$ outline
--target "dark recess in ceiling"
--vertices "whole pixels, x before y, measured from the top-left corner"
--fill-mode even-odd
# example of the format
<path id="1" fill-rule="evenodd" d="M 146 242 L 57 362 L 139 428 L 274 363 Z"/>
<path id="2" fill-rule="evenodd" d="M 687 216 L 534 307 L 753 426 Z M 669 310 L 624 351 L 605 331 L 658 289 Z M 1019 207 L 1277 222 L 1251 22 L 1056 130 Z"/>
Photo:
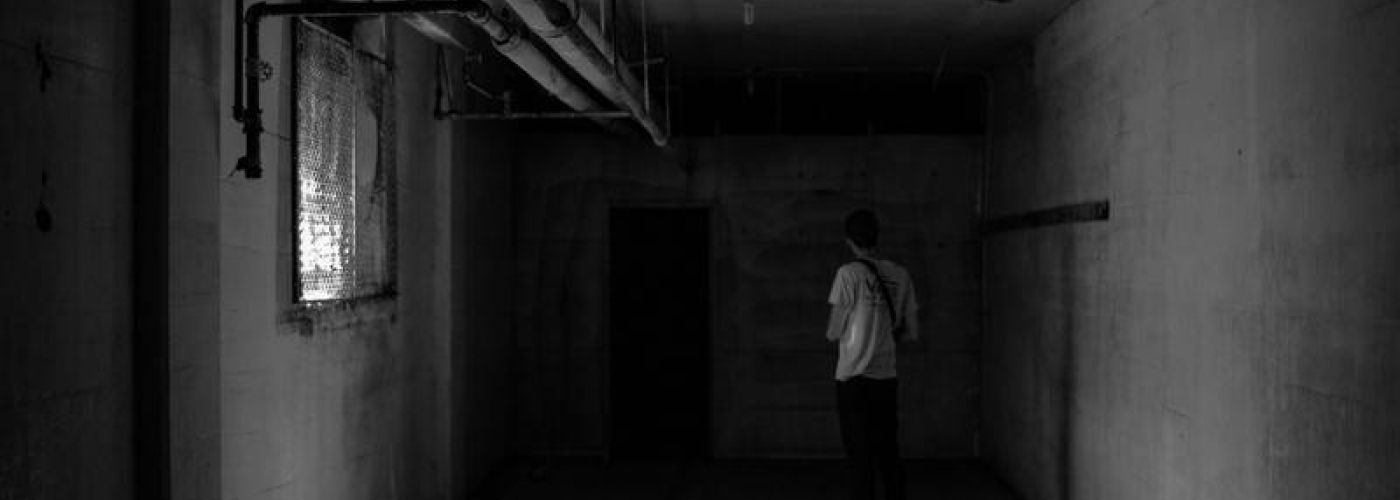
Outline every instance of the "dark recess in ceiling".
<path id="1" fill-rule="evenodd" d="M 940 76 L 922 72 L 849 73 L 843 72 L 807 72 L 799 74 L 769 74 L 752 77 L 698 77 L 684 80 L 675 99 L 675 134 L 683 136 L 738 135 L 864 135 L 887 134 L 982 134 L 985 128 L 986 87 L 982 76 L 965 73 L 946 73 Z"/>

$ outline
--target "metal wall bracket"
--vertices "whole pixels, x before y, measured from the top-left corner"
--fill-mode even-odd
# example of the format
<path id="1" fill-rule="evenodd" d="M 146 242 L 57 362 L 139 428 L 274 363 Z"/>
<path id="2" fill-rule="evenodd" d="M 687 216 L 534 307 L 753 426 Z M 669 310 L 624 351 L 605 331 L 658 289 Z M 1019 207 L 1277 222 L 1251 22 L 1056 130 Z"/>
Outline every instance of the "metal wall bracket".
<path id="1" fill-rule="evenodd" d="M 1110 206 L 1107 200 L 1091 202 L 1068 205 L 998 217 L 985 221 L 982 226 L 982 233 L 986 235 L 1047 226 L 1085 222 L 1109 220 Z"/>

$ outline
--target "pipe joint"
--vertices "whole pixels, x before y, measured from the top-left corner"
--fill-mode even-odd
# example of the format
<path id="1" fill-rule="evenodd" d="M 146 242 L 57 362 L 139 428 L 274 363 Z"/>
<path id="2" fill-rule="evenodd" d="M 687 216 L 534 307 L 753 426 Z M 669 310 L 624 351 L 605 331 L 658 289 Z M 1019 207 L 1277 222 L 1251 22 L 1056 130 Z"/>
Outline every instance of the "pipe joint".
<path id="1" fill-rule="evenodd" d="M 246 8 L 243 18 L 245 24 L 252 25 L 260 22 L 263 18 L 267 16 L 268 6 L 267 2 L 256 2 Z"/>
<path id="2" fill-rule="evenodd" d="M 517 43 L 520 38 L 515 30 L 493 17 L 488 11 L 484 12 L 478 11 L 470 11 L 463 16 L 469 21 L 481 28 L 496 46 L 500 47 L 509 46 Z"/>

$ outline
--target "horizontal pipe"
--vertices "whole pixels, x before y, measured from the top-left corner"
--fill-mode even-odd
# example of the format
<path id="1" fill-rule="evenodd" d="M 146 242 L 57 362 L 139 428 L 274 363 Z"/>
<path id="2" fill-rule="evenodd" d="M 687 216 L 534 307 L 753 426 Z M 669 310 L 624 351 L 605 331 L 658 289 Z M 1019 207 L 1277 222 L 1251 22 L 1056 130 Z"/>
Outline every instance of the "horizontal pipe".
<path id="1" fill-rule="evenodd" d="M 593 119 L 609 119 L 630 118 L 630 113 L 623 111 L 603 111 L 599 112 L 545 112 L 479 113 L 445 112 L 439 115 L 440 119 L 475 121 L 486 120 L 549 119 L 578 119 L 582 118 Z"/>
<path id="2" fill-rule="evenodd" d="M 629 73 L 626 67 L 615 67 L 580 26 L 579 20 L 583 16 L 557 0 L 506 0 L 508 4 L 525 23 L 551 47 L 558 53 L 561 58 L 603 95 L 619 107 L 630 112 L 637 122 L 651 137 L 657 145 L 664 145 L 667 139 L 648 112 L 648 107 L 638 96 L 634 85 L 628 83 L 627 78 L 620 75 Z"/>
<path id="3" fill-rule="evenodd" d="M 636 92 L 639 87 L 637 80 L 627 67 L 617 67 L 618 58 L 615 52 L 615 48 L 609 39 L 603 35 L 598 23 L 594 22 L 586 10 L 580 9 L 575 9 L 570 12 L 573 17 L 573 24 L 589 39 L 602 55 L 604 59 L 614 66 L 614 72 L 621 80 L 624 85 L 629 91 Z M 559 5 L 564 5 L 556 0 L 548 0 L 555 1 Z"/>
<path id="4" fill-rule="evenodd" d="M 258 22 L 263 17 L 295 16 L 300 17 L 346 17 L 388 14 L 459 14 L 469 7 L 471 3 L 454 0 L 406 0 L 390 2 L 336 2 L 314 3 L 273 3 L 259 2 L 249 7 L 247 13 L 248 23 Z"/>
<path id="5" fill-rule="evenodd" d="M 362 16 L 388 14 L 433 13 L 464 13 L 473 4 L 454 0 L 407 0 L 397 2 L 335 3 L 288 3 L 270 4 L 262 1 L 249 6 L 243 17 L 244 25 L 237 28 L 247 30 L 244 37 L 246 60 L 237 64 L 253 64 L 261 61 L 259 39 L 261 21 L 266 18 L 285 16 L 318 17 Z M 236 168 L 244 172 L 246 178 L 253 179 L 262 177 L 261 148 L 260 138 L 263 131 L 259 72 L 246 67 L 241 69 L 244 79 L 244 108 L 240 114 L 245 136 L 245 155 L 237 161 Z"/>
<path id="6" fill-rule="evenodd" d="M 544 53 L 534 41 L 522 36 L 512 27 L 495 16 L 488 5 L 482 2 L 469 2 L 473 7 L 465 12 L 465 18 L 483 30 L 492 41 L 495 49 L 522 70 L 547 91 L 576 112 L 587 113 L 602 111 L 602 107 L 568 76 L 561 71 Z M 618 118 L 614 117 L 594 116 L 593 120 L 606 127 L 609 123 L 603 118 Z"/>
<path id="7" fill-rule="evenodd" d="M 245 135 L 245 156 L 239 159 L 237 167 L 248 179 L 262 176 L 260 137 L 263 132 L 259 74 L 246 65 L 260 61 L 259 36 L 261 20 L 270 17 L 343 17 L 394 14 L 415 14 L 407 22 L 433 40 L 460 47 L 464 46 L 451 33 L 425 18 L 423 14 L 448 14 L 463 15 L 488 33 L 499 51 L 577 113 L 502 113 L 500 118 L 487 118 L 485 114 L 478 119 L 557 118 L 590 118 L 611 129 L 611 118 L 633 116 L 649 132 L 658 145 L 664 144 L 665 138 L 616 73 L 626 73 L 626 68 L 612 68 L 614 75 L 607 75 L 606 69 L 611 68 L 573 22 L 567 25 L 569 44 L 560 47 L 575 47 L 574 51 L 586 54 L 583 58 L 587 63 L 580 72 L 604 94 L 629 112 L 606 112 L 567 76 L 554 66 L 535 43 L 524 38 L 491 14 L 490 7 L 480 1 L 440 0 L 406 0 L 397 2 L 256 3 L 244 10 L 238 32 L 247 31 L 239 46 L 246 54 L 246 60 L 236 62 L 235 76 L 244 87 L 235 98 L 235 118 L 242 122 Z M 573 65 L 579 58 L 568 58 L 563 50 L 559 54 Z M 555 1 L 554 6 L 569 9 Z"/>
<path id="8" fill-rule="evenodd" d="M 554 65 L 533 41 L 520 36 L 513 28 L 492 14 L 490 6 L 480 1 L 458 1 L 445 2 L 417 2 L 418 6 L 405 6 L 406 10 L 413 13 L 405 16 L 405 22 L 429 38 L 443 44 L 464 48 L 463 44 L 439 23 L 429 18 L 429 14 L 446 12 L 461 15 L 487 33 L 497 51 L 519 67 L 547 91 L 578 113 L 560 118 L 592 118 L 605 125 L 604 118 L 627 118 L 626 113 L 594 113 L 602 109 L 587 93 Z M 346 10 L 312 6 L 317 15 L 360 15 L 356 14 L 345 14 Z M 511 113 L 514 118 L 529 118 L 523 114 Z M 379 9 L 364 7 L 360 11 L 378 11 Z M 308 9 L 294 9 L 303 16 Z"/>

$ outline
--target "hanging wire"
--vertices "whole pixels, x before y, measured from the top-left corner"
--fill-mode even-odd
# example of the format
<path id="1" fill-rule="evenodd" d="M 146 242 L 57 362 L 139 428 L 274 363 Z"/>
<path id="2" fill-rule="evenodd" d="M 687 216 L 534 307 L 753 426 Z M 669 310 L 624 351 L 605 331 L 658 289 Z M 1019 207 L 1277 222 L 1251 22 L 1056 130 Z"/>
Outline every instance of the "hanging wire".
<path id="1" fill-rule="evenodd" d="M 455 99 L 450 82 L 447 82 L 448 67 L 447 67 L 445 50 L 442 45 L 438 45 L 436 53 L 435 111 L 435 115 L 440 116 L 452 110 L 456 109 Z"/>
<path id="2" fill-rule="evenodd" d="M 933 80 L 931 92 L 936 93 L 942 75 L 945 67 L 949 49 L 952 44 L 952 38 L 951 34 L 946 38 L 942 49 L 938 65 Z"/>

